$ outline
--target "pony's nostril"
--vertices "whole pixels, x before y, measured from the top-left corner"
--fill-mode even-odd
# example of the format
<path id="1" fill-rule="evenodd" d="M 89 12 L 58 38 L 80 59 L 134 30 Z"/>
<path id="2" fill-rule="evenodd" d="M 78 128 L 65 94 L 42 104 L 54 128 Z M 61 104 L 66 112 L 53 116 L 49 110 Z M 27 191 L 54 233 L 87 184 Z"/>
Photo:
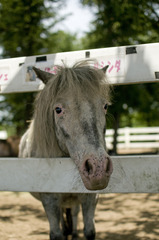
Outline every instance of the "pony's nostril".
<path id="1" fill-rule="evenodd" d="M 85 168 L 88 174 L 92 174 L 93 172 L 93 168 L 91 162 L 90 164 L 90 160 L 86 160 L 85 164 Z"/>

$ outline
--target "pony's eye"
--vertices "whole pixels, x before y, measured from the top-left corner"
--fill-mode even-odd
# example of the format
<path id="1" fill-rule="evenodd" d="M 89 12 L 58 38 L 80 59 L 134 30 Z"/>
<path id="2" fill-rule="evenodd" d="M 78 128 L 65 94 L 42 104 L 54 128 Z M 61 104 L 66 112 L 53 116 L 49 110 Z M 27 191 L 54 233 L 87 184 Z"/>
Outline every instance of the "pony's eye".
<path id="1" fill-rule="evenodd" d="M 105 104 L 104 109 L 107 110 L 108 108 L 108 104 Z"/>
<path id="2" fill-rule="evenodd" d="M 60 114 L 62 112 L 62 108 L 58 107 L 56 107 L 55 110 L 57 114 Z"/>

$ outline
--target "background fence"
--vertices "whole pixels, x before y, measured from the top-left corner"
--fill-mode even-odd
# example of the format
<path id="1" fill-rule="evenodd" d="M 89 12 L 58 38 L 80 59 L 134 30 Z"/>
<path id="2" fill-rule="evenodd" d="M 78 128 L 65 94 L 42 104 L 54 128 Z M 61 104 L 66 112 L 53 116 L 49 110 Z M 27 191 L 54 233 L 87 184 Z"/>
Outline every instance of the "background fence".
<path id="1" fill-rule="evenodd" d="M 8 135 L 6 131 L 5 130 L 3 131 L 4 130 L 0 131 L 0 139 L 4 139 L 3 140 L 7 139 Z"/>
<path id="2" fill-rule="evenodd" d="M 120 128 L 118 129 L 117 144 L 117 150 L 119 153 L 124 151 L 131 152 L 131 150 L 135 150 L 138 151 L 139 149 L 150 151 L 159 151 L 159 127 L 153 127 L 133 128 L 127 127 L 125 128 Z M 109 150 L 113 149 L 113 140 L 114 130 L 112 129 L 108 129 L 106 133 L 106 143 L 107 147 Z"/>

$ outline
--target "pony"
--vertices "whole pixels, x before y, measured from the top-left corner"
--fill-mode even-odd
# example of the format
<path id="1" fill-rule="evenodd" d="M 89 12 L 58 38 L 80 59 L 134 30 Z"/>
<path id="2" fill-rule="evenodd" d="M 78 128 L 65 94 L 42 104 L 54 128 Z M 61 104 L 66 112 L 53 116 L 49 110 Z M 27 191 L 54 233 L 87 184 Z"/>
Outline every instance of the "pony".
<path id="1" fill-rule="evenodd" d="M 0 139 L 0 157 L 17 157 L 18 155 L 19 147 L 20 137 L 18 136 L 10 136 L 8 139 L 4 140 Z"/>
<path id="2" fill-rule="evenodd" d="M 78 194 L 72 193 L 32 193 L 34 197 L 41 200 L 49 222 L 50 228 L 50 240 L 66 240 L 68 235 L 72 233 L 72 240 L 78 239 L 77 226 L 77 217 L 79 210 L 81 204 L 83 214 L 84 226 L 84 235 L 87 240 L 95 240 L 94 214 L 97 200 L 97 195 L 91 191 L 103 189 L 107 187 L 113 168 L 111 159 L 106 151 L 105 135 L 106 127 L 106 122 L 105 118 L 110 100 L 110 86 L 106 79 L 105 73 L 107 66 L 102 69 L 96 69 L 87 61 L 76 63 L 73 67 L 61 66 L 56 66 L 57 71 L 54 75 L 34 67 L 33 68 L 38 78 L 42 80 L 45 85 L 43 89 L 37 96 L 35 102 L 35 106 L 33 118 L 28 129 L 21 139 L 19 157 L 25 158 L 30 157 L 41 157 L 45 158 L 62 157 L 71 157 L 74 161 L 84 185 L 91 192 Z"/>

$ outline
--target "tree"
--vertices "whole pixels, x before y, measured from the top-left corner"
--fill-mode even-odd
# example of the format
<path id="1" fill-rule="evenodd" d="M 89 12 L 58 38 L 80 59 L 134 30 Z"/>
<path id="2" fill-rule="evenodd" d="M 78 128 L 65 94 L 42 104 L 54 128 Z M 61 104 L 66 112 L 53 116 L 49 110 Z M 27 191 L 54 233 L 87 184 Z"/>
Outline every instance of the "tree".
<path id="1" fill-rule="evenodd" d="M 159 24 L 159 0 L 148 1 L 146 0 L 112 0 L 108 1 L 96 0 L 80 0 L 84 5 L 88 5 L 95 8 L 95 20 L 93 21 L 91 30 L 84 39 L 85 48 L 93 48 L 106 47 L 119 46 L 133 44 L 140 44 L 145 43 L 158 42 L 159 32 L 158 34 Z M 116 154 L 116 146 L 117 128 L 124 125 L 122 121 L 124 116 L 126 123 L 132 126 L 133 120 L 132 114 L 137 112 L 143 124 L 151 125 L 154 124 L 158 124 L 157 121 L 153 121 L 155 116 L 158 120 L 159 110 L 159 97 L 156 84 L 143 84 L 145 85 L 137 84 L 139 85 L 127 86 L 119 86 L 114 88 L 114 103 L 111 112 L 114 117 L 114 127 L 115 131 L 114 140 L 114 151 Z"/>
<path id="2" fill-rule="evenodd" d="M 37 54 L 41 54 L 44 50 L 46 52 L 47 45 L 47 41 L 45 42 L 46 39 L 49 35 L 50 31 L 56 24 L 58 22 L 64 18 L 57 17 L 57 10 L 63 2 L 63 0 L 58 1 L 56 0 L 25 0 L 21 1 L 17 0 L 8 1 L 2 0 L 0 6 L 0 33 L 1 31 L 0 40 L 0 44 L 3 48 L 3 57 L 11 57 L 28 56 Z M 46 26 L 45 22 L 50 23 Z"/>
<path id="3" fill-rule="evenodd" d="M 60 51 L 69 51 L 74 50 L 73 46 L 73 42 L 75 42 L 76 36 L 66 33 L 62 31 L 55 31 L 56 24 L 63 20 L 66 16 L 59 17 L 57 13 L 59 8 L 64 4 L 64 0 L 22 0 L 24 1 L 16 0 L 8 1 L 2 0 L 0 4 L 0 46 L 3 50 L 2 57 L 5 58 L 36 55 L 41 54 L 53 53 Z M 0 120 L 1 124 L 5 125 L 10 124 L 14 125 L 16 130 L 16 134 L 20 135 L 24 132 L 27 127 L 28 123 L 32 116 L 33 101 L 35 93 L 28 93 L 22 94 L 17 94 L 5 95 L 3 99 L 0 102 L 0 110 L 8 110 L 9 116 L 2 117 Z"/>
<path id="4" fill-rule="evenodd" d="M 148 1 L 146 0 L 117 0 L 119 1 L 112 0 L 108 1 L 96 0 L 80 0 L 85 5 L 93 6 L 96 8 L 95 19 L 92 23 L 92 27 L 91 31 L 87 33 L 88 45 L 94 48 L 99 47 L 108 47 L 125 45 L 134 44 L 139 44 L 149 42 L 158 42 L 159 15 L 158 8 L 159 10 L 159 0 Z"/>

